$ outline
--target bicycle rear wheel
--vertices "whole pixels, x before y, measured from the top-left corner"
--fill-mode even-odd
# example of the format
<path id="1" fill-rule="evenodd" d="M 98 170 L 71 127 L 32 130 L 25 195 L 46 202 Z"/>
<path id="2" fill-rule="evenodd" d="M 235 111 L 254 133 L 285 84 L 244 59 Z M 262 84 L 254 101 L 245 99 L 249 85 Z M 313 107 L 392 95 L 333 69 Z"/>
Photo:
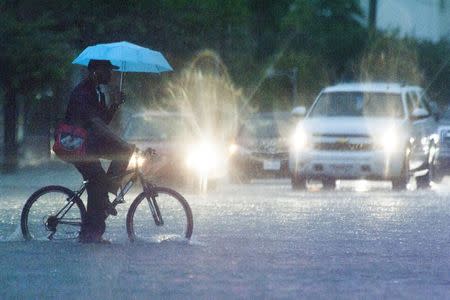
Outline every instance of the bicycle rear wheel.
<path id="1" fill-rule="evenodd" d="M 21 213 L 21 228 L 23 236 L 26 240 L 58 240 L 77 239 L 81 226 L 86 214 L 86 210 L 84 205 L 80 198 L 76 196 L 74 192 L 67 188 L 60 186 L 47 186 L 33 193 L 27 201 Z"/>
<path id="2" fill-rule="evenodd" d="M 167 240 L 190 239 L 193 231 L 193 216 L 189 205 L 183 196 L 171 189 L 162 187 L 153 187 L 149 193 L 144 192 L 138 195 L 131 205 L 128 211 L 126 223 L 128 235 L 131 241 L 141 240 L 148 241 L 156 241 L 158 242 Z"/>

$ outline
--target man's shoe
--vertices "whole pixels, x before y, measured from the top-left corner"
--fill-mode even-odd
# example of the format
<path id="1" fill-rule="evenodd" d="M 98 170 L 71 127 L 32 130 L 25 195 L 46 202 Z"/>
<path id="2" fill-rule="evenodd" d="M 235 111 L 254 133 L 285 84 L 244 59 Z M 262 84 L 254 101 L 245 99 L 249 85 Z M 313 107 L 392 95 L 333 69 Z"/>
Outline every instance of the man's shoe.
<path id="1" fill-rule="evenodd" d="M 93 242 L 93 243 L 102 244 L 111 244 L 111 241 L 103 238 L 104 237 L 100 237 L 100 238 Z"/>
<path id="2" fill-rule="evenodd" d="M 111 241 L 107 240 L 100 236 L 91 235 L 87 234 L 82 234 L 80 233 L 78 240 L 81 243 L 90 243 L 107 244 L 111 244 Z"/>
<path id="3" fill-rule="evenodd" d="M 106 207 L 105 212 L 109 215 L 117 216 L 118 213 L 115 207 L 108 201 L 107 208 Z"/>
<path id="4" fill-rule="evenodd" d="M 119 188 L 121 184 L 121 180 L 119 179 L 111 179 L 109 183 L 108 190 L 108 192 L 117 196 L 117 193 Z"/>

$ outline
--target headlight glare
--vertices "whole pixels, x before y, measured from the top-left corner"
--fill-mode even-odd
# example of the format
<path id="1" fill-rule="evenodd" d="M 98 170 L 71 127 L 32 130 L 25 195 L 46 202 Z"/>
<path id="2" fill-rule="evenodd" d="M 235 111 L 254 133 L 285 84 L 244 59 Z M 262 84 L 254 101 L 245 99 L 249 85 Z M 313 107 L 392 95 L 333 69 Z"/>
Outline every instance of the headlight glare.
<path id="1" fill-rule="evenodd" d="M 216 167 L 218 163 L 218 158 L 217 151 L 216 147 L 209 143 L 205 142 L 192 147 L 191 148 L 187 156 L 186 163 L 188 167 L 193 169 L 202 174 L 205 174 Z"/>
<path id="2" fill-rule="evenodd" d="M 146 160 L 144 156 L 136 152 L 134 152 L 130 159 L 128 166 L 128 168 L 141 168 L 144 164 Z"/>
<path id="3" fill-rule="evenodd" d="M 302 129 L 298 128 L 297 129 L 291 139 L 291 144 L 295 151 L 296 150 L 297 151 L 302 149 L 305 148 L 305 147 L 307 143 L 307 138 L 305 133 Z"/>
<path id="4" fill-rule="evenodd" d="M 399 138 L 395 131 L 389 131 L 382 137 L 381 141 L 381 145 L 385 153 L 391 153 L 397 150 L 398 148 L 398 142 Z"/>
<path id="5" fill-rule="evenodd" d="M 229 153 L 230 155 L 234 155 L 238 150 L 239 146 L 236 144 L 232 143 L 229 147 Z"/>

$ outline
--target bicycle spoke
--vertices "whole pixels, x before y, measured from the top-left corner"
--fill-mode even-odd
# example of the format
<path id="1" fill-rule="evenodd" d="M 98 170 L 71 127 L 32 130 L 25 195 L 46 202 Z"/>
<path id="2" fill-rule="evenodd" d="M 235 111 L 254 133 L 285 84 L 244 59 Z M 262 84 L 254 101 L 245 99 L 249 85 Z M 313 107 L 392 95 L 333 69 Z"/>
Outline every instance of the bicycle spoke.
<path id="1" fill-rule="evenodd" d="M 127 229 L 131 240 L 143 240 L 158 241 L 189 238 L 192 233 L 192 215 L 185 199 L 180 195 L 170 189 L 155 187 L 157 196 L 148 196 L 144 193 L 138 196 L 130 208 L 127 218 Z"/>
<path id="2" fill-rule="evenodd" d="M 80 230 L 83 216 L 85 212 L 84 206 L 80 200 L 74 196 L 70 190 L 62 187 L 52 186 L 41 189 L 33 194 L 27 202 L 22 213 L 21 222 L 22 231 L 26 239 L 49 240 L 64 240 L 77 238 Z"/>
<path id="3" fill-rule="evenodd" d="M 67 221 L 61 220 L 57 223 L 62 224 L 74 226 L 79 226 L 77 227 L 81 226 L 81 220 L 79 221 Z"/>

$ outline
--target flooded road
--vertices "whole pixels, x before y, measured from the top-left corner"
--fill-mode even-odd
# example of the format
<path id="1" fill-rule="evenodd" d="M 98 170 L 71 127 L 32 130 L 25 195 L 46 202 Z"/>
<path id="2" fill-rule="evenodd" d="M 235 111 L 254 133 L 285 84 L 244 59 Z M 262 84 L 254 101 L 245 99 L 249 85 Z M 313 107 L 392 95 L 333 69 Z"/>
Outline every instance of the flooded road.
<path id="1" fill-rule="evenodd" d="M 29 194 L 44 184 L 57 183 L 76 188 L 79 178 L 75 171 L 57 168 L 48 170 L 33 170 L 12 175 L 2 175 L 0 194 L 2 205 L 0 209 L 0 246 L 2 271 L 0 275 L 0 298 L 66 298 L 70 299 L 104 297 L 113 299 L 184 298 L 192 299 L 205 298 L 373 298 L 446 298 L 450 293 L 450 189 L 447 181 L 427 191 L 411 189 L 404 192 L 392 192 L 388 183 L 339 182 L 336 191 L 323 191 L 312 185 L 308 191 L 292 191 L 288 180 L 258 180 L 246 185 L 222 184 L 206 195 L 198 195 L 181 190 L 190 204 L 194 215 L 194 233 L 191 241 L 163 241 L 151 243 L 129 243 L 125 226 L 126 211 L 134 196 L 129 197 L 128 203 L 118 207 L 119 215 L 108 219 L 105 237 L 112 241 L 112 245 L 86 245 L 73 242 L 24 242 L 20 234 L 19 223 L 20 211 Z"/>

